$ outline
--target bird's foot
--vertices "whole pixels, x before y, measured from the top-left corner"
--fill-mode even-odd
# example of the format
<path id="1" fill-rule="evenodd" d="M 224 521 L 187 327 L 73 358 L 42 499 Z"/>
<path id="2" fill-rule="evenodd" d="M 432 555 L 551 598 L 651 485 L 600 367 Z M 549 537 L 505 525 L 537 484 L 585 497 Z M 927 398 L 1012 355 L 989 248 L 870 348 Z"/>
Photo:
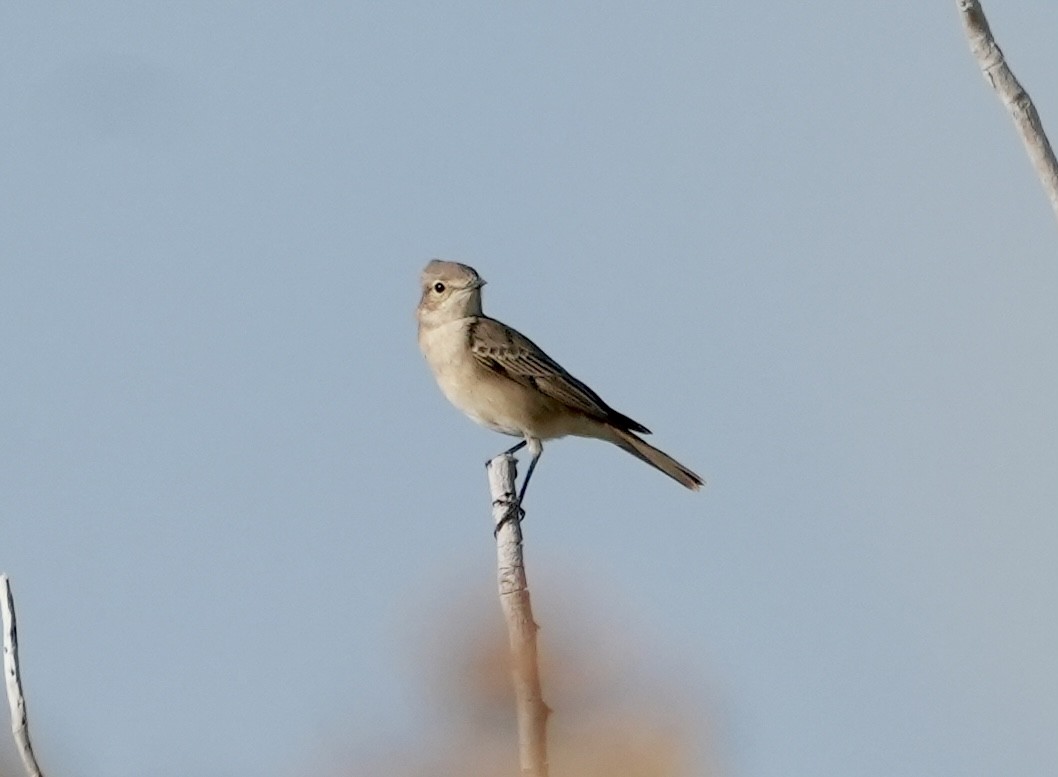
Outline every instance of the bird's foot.
<path id="1" fill-rule="evenodd" d="M 496 456 L 486 460 L 485 465 L 486 469 L 489 468 L 494 460 L 502 456 L 511 456 L 513 459 L 513 455 L 527 444 L 524 440 L 522 442 Z M 514 459 L 516 465 L 518 459 Z"/>
<path id="2" fill-rule="evenodd" d="M 493 502 L 493 507 L 504 507 L 505 509 L 503 516 L 497 523 L 494 530 L 494 537 L 496 537 L 505 524 L 513 520 L 520 524 L 525 516 L 525 512 L 519 501 L 513 501 L 513 494 L 508 497 L 506 496 Z"/>

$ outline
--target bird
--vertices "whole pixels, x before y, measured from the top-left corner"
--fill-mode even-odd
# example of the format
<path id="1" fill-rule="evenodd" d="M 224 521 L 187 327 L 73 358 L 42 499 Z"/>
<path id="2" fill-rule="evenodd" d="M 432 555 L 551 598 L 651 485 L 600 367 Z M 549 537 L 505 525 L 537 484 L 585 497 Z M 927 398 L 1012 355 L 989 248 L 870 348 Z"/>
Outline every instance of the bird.
<path id="1" fill-rule="evenodd" d="M 527 446 L 532 457 L 517 499 L 520 509 L 530 480 L 543 451 L 543 442 L 571 435 L 608 441 L 657 469 L 687 488 L 698 491 L 705 482 L 698 474 L 638 436 L 651 433 L 645 426 L 612 408 L 600 396 L 519 331 L 482 313 L 482 288 L 487 282 L 469 265 L 434 258 L 421 273 L 421 297 L 417 308 L 418 344 L 443 394 L 455 407 L 482 426 L 523 440 L 504 452 L 509 455 Z"/>

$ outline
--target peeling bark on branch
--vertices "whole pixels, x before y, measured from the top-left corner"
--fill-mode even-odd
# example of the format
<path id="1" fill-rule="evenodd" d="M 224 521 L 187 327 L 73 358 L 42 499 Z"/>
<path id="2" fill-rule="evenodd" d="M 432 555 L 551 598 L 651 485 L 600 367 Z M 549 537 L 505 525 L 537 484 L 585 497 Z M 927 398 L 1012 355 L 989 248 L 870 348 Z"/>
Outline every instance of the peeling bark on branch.
<path id="1" fill-rule="evenodd" d="M 3 645 L 3 660 L 6 690 L 9 704 L 13 736 L 25 768 L 29 777 L 42 777 L 42 773 L 37 761 L 30 742 L 26 706 L 22 689 L 18 654 L 17 627 L 13 596 L 8 577 L 0 574 L 0 614 L 2 618 L 4 634 Z"/>
<path id="2" fill-rule="evenodd" d="M 1056 216 L 1058 218 L 1058 164 L 1033 101 L 1015 77 L 1007 63 L 1004 54 L 994 39 L 979 0 L 956 0 L 972 52 L 986 79 L 997 93 L 1010 112 L 1031 160 L 1041 180 Z"/>
<path id="3" fill-rule="evenodd" d="M 512 663 L 512 674 L 517 708 L 520 766 L 523 777 L 548 777 L 546 726 L 550 711 L 543 701 L 538 664 L 536 635 L 539 628 L 533 619 L 522 554 L 522 539 L 515 488 L 516 472 L 514 457 L 502 453 L 487 464 L 493 515 L 496 527 L 499 596 L 507 625 Z"/>

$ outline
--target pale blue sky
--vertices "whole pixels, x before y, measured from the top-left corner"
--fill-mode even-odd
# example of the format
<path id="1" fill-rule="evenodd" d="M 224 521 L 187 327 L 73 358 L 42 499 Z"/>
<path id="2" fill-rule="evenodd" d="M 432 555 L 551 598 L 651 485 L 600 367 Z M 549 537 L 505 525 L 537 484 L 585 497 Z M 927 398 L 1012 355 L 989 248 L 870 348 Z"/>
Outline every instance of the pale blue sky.
<path id="1" fill-rule="evenodd" d="M 632 4 L 49 3 L 6 8 L 0 50 L 0 565 L 17 588 L 29 709 L 46 772 L 87 776 L 290 775 L 428 751 L 446 716 L 422 664 L 445 620 L 498 621 L 484 460 L 513 442 L 474 426 L 443 401 L 417 351 L 413 317 L 420 266 L 435 255 L 473 264 L 487 280 L 485 310 L 523 330 L 617 408 L 654 429 L 656 442 L 710 480 L 696 496 L 610 446 L 573 439 L 548 445 L 529 496 L 528 563 L 546 650 L 564 637 L 633 646 L 639 679 L 694 720 L 713 719 L 719 763 L 734 777 L 1058 774 L 1058 475 L 1058 230 L 1009 120 L 971 61 L 953 3 L 771 2 Z M 993 29 L 1053 131 L 1058 133 L 1058 4 L 989 5 Z M 558 726 L 577 714 L 555 703 Z"/>

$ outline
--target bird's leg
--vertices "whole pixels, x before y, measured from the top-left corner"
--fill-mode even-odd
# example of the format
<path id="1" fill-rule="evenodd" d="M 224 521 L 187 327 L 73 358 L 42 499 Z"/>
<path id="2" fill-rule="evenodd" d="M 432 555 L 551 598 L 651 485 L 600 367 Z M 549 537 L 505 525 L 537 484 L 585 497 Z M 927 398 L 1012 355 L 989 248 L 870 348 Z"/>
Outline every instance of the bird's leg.
<path id="1" fill-rule="evenodd" d="M 527 441 L 523 439 L 522 441 L 500 454 L 498 455 L 511 455 L 515 453 L 527 445 Z M 486 462 L 486 468 L 491 463 L 491 459 Z"/>
<path id="2" fill-rule="evenodd" d="M 528 468 L 520 491 L 518 497 L 518 504 L 521 508 L 530 478 L 542 453 L 542 450 L 537 450 L 533 455 Z"/>
<path id="3" fill-rule="evenodd" d="M 523 439 L 523 440 L 509 449 L 505 451 L 503 455 L 511 455 L 524 447 L 528 444 L 527 440 Z"/>
<path id="4" fill-rule="evenodd" d="M 494 537 L 507 521 L 514 519 L 520 523 L 525 516 L 525 512 L 521 505 L 524 497 L 527 485 L 532 473 L 541 454 L 542 450 L 539 445 L 531 446 L 533 454 L 527 473 L 513 510 L 509 510 L 504 517 L 496 526 L 494 532 Z M 506 451 L 501 455 L 511 455 L 526 446 L 529 442 L 526 438 Z"/>
<path id="5" fill-rule="evenodd" d="M 525 517 L 526 511 L 522 509 L 522 501 L 520 498 L 516 504 L 512 506 L 515 509 L 508 510 L 506 516 L 498 522 L 492 532 L 493 537 L 499 534 L 499 529 L 503 528 L 504 524 L 513 519 L 521 522 Z M 529 444 L 529 440 L 524 439 L 515 446 L 512 446 L 502 453 L 498 454 L 501 456 L 509 456 L 520 451 Z M 491 459 L 485 463 L 487 467 L 491 463 Z"/>

